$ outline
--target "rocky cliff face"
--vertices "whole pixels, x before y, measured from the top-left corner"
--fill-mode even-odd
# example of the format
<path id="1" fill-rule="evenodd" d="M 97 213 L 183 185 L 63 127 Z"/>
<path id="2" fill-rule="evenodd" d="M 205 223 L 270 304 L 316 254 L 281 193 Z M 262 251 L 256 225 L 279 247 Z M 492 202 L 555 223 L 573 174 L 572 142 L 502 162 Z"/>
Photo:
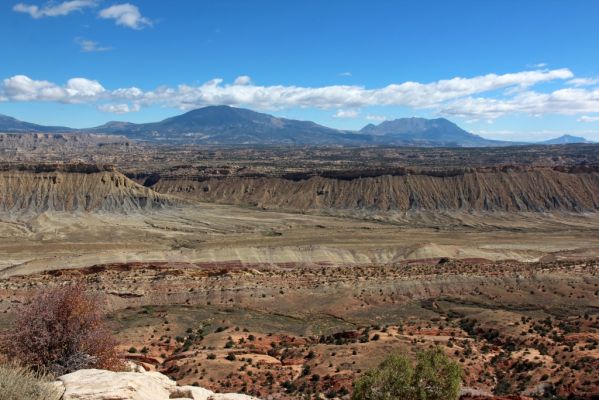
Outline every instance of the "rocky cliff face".
<path id="1" fill-rule="evenodd" d="M 201 201 L 275 208 L 308 210 L 321 209 L 362 209 L 403 211 L 426 210 L 498 211 L 517 212 L 521 211 L 534 212 L 562 211 L 577 212 L 599 210 L 599 171 L 592 169 L 562 171 L 550 168 L 506 169 L 475 170 L 447 173 L 435 172 L 409 173 L 363 177 L 344 177 L 332 178 L 320 176 L 303 177 L 297 179 L 282 177 L 239 177 L 211 178 L 204 181 L 184 178 L 168 179 L 154 178 L 150 186 L 160 193 L 181 194 Z"/>
<path id="2" fill-rule="evenodd" d="M 84 165 L 69 166 L 25 166 L 6 168 L 0 168 L 0 211 L 7 212 L 82 211 L 88 212 L 95 211 L 126 212 L 161 208 L 170 205 L 175 204 L 175 200 L 169 196 L 156 193 L 151 189 L 141 186 L 123 175 L 109 168 Z"/>

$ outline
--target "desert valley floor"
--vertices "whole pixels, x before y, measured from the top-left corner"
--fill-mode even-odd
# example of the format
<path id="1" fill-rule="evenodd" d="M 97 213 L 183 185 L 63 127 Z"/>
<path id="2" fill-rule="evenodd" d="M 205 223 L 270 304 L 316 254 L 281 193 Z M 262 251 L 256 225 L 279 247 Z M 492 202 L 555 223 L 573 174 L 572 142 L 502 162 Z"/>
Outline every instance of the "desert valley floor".
<path id="1" fill-rule="evenodd" d="M 0 221 L 0 234 L 4 239 L 0 244 L 0 274 L 5 277 L 18 274 L 28 274 L 52 269 L 79 268 L 96 264 L 139 261 L 192 262 L 206 265 L 233 262 L 244 264 L 278 265 L 292 263 L 305 266 L 382 264 L 445 258 L 473 260 L 512 260 L 525 262 L 578 259 L 596 256 L 599 252 L 599 215 L 564 214 L 542 215 L 531 213 L 511 214 L 482 215 L 474 213 L 462 215 L 421 213 L 394 215 L 392 220 L 375 220 L 257 210 L 233 206 L 198 203 L 191 206 L 129 214 L 46 212 L 35 215 L 5 215 Z"/>
<path id="2" fill-rule="evenodd" d="M 39 146 L 27 153 L 5 150 L 0 176 L 0 326 L 8 326 L 20 304 L 38 287 L 82 280 L 93 290 L 107 294 L 110 319 L 124 354 L 148 368 L 161 371 L 185 384 L 196 384 L 213 390 L 256 394 L 262 398 L 347 397 L 353 379 L 392 351 L 414 352 L 437 343 L 464 366 L 464 394 L 551 396 L 592 398 L 599 392 L 599 269 L 599 175 L 596 146 L 562 146 L 557 157 L 554 148 L 467 150 L 324 150 L 299 152 L 266 150 L 139 149 L 119 143 L 96 145 L 93 141 L 57 154 Z M 440 151 L 446 151 L 443 165 L 431 164 Z M 58 156 L 71 161 L 57 164 Z"/>

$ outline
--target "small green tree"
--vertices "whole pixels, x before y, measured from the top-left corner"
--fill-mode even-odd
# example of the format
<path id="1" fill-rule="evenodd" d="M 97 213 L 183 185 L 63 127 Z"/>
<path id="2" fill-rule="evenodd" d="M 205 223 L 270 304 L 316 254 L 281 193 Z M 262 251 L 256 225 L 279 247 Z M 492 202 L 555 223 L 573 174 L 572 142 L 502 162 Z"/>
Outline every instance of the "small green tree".
<path id="1" fill-rule="evenodd" d="M 404 355 L 392 354 L 381 363 L 378 368 L 374 368 L 369 370 L 354 382 L 354 391 L 352 399 L 357 400 L 381 400 L 404 399 L 410 399 L 414 398 L 414 388 L 411 386 L 414 379 L 414 370 L 410 361 Z"/>
<path id="2" fill-rule="evenodd" d="M 459 394 L 462 373 L 460 365 L 447 356 L 440 347 L 436 347 L 423 352 L 418 353 L 414 384 L 417 390 L 417 400 L 450 400 L 457 399 Z"/>
<path id="3" fill-rule="evenodd" d="M 417 354 L 417 361 L 415 366 L 406 356 L 395 354 L 388 356 L 379 366 L 368 371 L 354 382 L 353 400 L 454 400 L 458 398 L 461 378 L 461 369 L 459 365 L 448 357 L 440 348 L 437 347 Z"/>

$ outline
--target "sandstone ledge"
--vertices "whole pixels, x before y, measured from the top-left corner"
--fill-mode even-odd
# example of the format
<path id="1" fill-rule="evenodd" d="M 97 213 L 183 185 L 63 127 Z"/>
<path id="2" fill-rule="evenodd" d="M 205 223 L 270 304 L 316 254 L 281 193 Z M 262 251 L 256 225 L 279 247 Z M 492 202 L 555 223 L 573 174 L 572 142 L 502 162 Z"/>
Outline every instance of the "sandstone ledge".
<path id="1" fill-rule="evenodd" d="M 199 400 L 260 400 L 254 397 L 240 394 L 218 394 L 202 388 L 193 386 L 178 386 L 176 382 L 159 372 L 116 372 L 94 369 L 88 369 L 61 376 L 55 384 L 63 392 L 61 400 L 164 400 L 175 399 L 182 400 L 186 399 Z"/>

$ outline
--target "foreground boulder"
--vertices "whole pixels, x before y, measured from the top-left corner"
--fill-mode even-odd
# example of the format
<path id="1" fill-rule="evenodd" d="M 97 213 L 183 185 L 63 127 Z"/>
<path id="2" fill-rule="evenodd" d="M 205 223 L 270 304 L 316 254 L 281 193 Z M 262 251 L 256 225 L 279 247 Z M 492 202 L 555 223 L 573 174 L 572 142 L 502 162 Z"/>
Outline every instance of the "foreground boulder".
<path id="1" fill-rule="evenodd" d="M 217 394 L 213 392 L 199 387 L 189 386 L 178 386 L 176 382 L 159 372 L 115 372 L 93 369 L 77 371 L 60 377 L 56 385 L 63 391 L 62 400 L 167 400 L 171 399 L 216 400 L 260 400 L 254 397 L 240 394 Z"/>

